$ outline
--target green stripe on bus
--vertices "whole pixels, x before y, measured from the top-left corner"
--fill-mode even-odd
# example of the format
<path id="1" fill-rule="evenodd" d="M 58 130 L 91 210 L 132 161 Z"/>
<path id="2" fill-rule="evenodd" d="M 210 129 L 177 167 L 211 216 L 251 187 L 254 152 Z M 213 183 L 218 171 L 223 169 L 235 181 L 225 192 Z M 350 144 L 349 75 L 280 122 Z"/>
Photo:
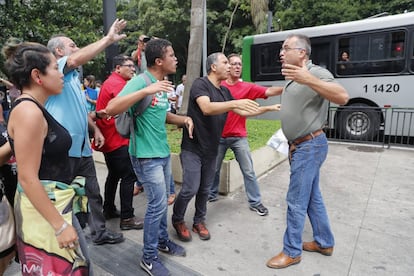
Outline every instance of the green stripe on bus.
<path id="1" fill-rule="evenodd" d="M 255 38 L 252 36 L 245 36 L 243 40 L 242 59 L 243 68 L 242 71 L 242 77 L 243 81 L 251 82 L 251 47 Z"/>

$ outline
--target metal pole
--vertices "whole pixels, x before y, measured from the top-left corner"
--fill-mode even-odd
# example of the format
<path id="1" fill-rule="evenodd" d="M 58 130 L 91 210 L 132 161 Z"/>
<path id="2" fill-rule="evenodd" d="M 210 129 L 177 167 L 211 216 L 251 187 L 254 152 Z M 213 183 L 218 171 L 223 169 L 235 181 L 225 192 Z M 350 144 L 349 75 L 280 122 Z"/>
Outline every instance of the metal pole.
<path id="1" fill-rule="evenodd" d="M 267 29 L 268 34 L 274 30 L 272 24 L 273 26 L 273 13 L 275 9 L 275 5 L 274 0 L 268 0 L 268 6 Z"/>
<path id="2" fill-rule="evenodd" d="M 267 32 L 269 33 L 273 31 L 272 24 L 273 19 L 272 16 L 272 11 L 268 11 L 267 24 Z"/>
<path id="3" fill-rule="evenodd" d="M 115 21 L 116 17 L 116 1 L 110 0 L 104 0 L 103 3 L 103 15 L 104 33 L 106 34 L 114 21 Z M 118 45 L 119 44 L 115 43 L 105 49 L 106 64 L 105 65 L 105 77 L 109 75 L 111 72 L 113 66 L 112 65 L 112 61 L 114 56 L 118 55 Z"/>
<path id="4" fill-rule="evenodd" d="M 203 22 L 204 20 L 203 27 L 203 56 L 202 54 L 203 63 L 202 61 L 203 67 L 203 76 L 205 76 L 207 75 L 206 68 L 207 50 L 207 16 L 206 1 L 208 0 L 203 0 Z"/>

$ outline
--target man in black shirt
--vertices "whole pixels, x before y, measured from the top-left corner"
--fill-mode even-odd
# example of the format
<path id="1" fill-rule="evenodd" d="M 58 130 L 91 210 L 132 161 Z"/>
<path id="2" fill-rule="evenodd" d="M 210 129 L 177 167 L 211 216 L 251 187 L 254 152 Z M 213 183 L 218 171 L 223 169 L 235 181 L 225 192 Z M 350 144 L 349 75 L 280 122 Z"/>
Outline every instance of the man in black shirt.
<path id="1" fill-rule="evenodd" d="M 230 69 L 230 65 L 226 56 L 222 53 L 213 53 L 207 59 L 207 70 L 208 76 L 196 79 L 193 84 L 191 89 L 187 115 L 193 119 L 194 123 L 193 139 L 190 138 L 186 132 L 183 132 L 183 136 L 180 155 L 183 171 L 183 181 L 181 190 L 177 197 L 173 210 L 172 223 L 177 232 L 178 238 L 183 241 L 191 241 L 191 234 L 185 224 L 184 218 L 188 203 L 196 195 L 195 205 L 196 209 L 193 221 L 193 226 L 192 230 L 199 235 L 200 239 L 205 240 L 210 239 L 210 234 L 205 224 L 205 220 L 207 208 L 207 202 L 209 191 L 214 179 L 215 174 L 216 158 L 219 141 L 226 119 L 228 111 L 233 111 L 243 116 L 252 115 L 257 112 L 259 108 L 257 103 L 251 100 L 247 99 L 234 100 L 228 89 L 220 85 L 221 81 L 227 79 Z"/>

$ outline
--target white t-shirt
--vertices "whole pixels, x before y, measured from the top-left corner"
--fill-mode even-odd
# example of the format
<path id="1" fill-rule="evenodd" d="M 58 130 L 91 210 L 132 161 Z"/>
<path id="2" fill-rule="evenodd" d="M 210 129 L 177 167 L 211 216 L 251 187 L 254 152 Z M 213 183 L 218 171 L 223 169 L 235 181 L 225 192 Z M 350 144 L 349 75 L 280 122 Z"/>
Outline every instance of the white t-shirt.
<path id="1" fill-rule="evenodd" d="M 180 108 L 182 104 L 183 97 L 184 91 L 184 86 L 182 83 L 178 85 L 176 89 L 175 94 L 179 97 L 178 100 L 177 104 L 177 108 Z"/>
<path id="2" fill-rule="evenodd" d="M 171 108 L 174 108 L 175 110 L 176 106 L 176 101 L 169 101 L 170 104 L 169 107 L 168 111 L 171 111 Z M 176 92 L 174 91 L 169 91 L 171 92 L 167 92 L 167 97 L 170 98 L 174 97 L 176 94 Z"/>

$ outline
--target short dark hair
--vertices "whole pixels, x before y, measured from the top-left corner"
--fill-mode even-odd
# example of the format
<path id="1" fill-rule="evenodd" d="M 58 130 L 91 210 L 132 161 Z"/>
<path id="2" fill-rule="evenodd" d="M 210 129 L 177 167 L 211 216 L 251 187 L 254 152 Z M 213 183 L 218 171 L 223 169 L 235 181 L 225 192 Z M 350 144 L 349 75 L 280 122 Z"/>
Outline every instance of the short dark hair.
<path id="1" fill-rule="evenodd" d="M 84 78 L 89 82 L 89 86 L 88 87 L 95 89 L 96 87 L 96 79 L 94 75 L 88 75 Z"/>
<path id="2" fill-rule="evenodd" d="M 212 65 L 217 63 L 218 57 L 221 55 L 225 55 L 221 52 L 216 52 L 211 54 L 207 57 L 206 64 L 206 68 L 207 74 L 210 74 Z"/>
<path id="3" fill-rule="evenodd" d="M 114 57 L 112 62 L 113 64 L 113 68 L 116 68 L 116 66 L 121 65 L 122 65 L 127 61 L 133 61 L 133 60 L 130 56 L 122 55 L 118 55 Z"/>
<path id="4" fill-rule="evenodd" d="M 8 44 L 7 41 L 3 48 L 3 52 L 5 56 L 6 60 L 5 67 L 9 75 L 10 81 L 15 85 L 17 89 L 22 90 L 22 88 L 30 84 L 30 79 L 31 73 L 33 69 L 38 69 L 42 74 L 46 74 L 46 70 L 50 63 L 52 54 L 47 47 L 41 44 L 32 42 L 24 42 L 17 44 Z"/>
<path id="5" fill-rule="evenodd" d="M 165 39 L 161 39 L 160 38 L 156 39 L 152 39 L 147 43 L 145 51 L 145 55 L 147 63 L 147 67 L 151 67 L 155 65 L 155 60 L 158 58 L 163 58 L 167 50 L 167 47 L 172 46 L 171 42 Z"/>

